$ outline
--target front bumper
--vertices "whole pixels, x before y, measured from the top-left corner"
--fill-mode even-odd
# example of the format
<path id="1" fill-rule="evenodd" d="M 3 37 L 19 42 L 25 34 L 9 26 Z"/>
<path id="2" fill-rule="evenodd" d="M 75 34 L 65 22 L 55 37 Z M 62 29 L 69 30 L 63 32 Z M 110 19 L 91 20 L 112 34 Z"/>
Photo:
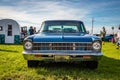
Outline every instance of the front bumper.
<path id="1" fill-rule="evenodd" d="M 67 62 L 65 61 L 69 62 L 82 61 L 97 61 L 102 57 L 102 53 L 101 52 L 97 53 L 91 53 L 93 52 L 89 53 L 84 53 L 86 52 L 82 53 L 32 53 L 28 52 L 30 53 L 23 51 L 23 55 L 26 60 L 32 60 L 45 61 L 60 62 Z"/>

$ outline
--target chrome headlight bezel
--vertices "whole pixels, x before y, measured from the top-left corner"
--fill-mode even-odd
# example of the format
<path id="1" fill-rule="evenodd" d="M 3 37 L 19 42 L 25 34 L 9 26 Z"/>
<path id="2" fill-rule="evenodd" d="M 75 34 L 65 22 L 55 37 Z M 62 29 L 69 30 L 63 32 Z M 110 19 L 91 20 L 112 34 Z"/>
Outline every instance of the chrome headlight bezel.
<path id="1" fill-rule="evenodd" d="M 32 50 L 33 45 L 32 41 L 28 40 L 24 42 L 24 49 L 27 50 Z"/>
<path id="2" fill-rule="evenodd" d="M 94 41 L 92 45 L 93 50 L 98 51 L 100 51 L 102 46 L 100 41 Z"/>

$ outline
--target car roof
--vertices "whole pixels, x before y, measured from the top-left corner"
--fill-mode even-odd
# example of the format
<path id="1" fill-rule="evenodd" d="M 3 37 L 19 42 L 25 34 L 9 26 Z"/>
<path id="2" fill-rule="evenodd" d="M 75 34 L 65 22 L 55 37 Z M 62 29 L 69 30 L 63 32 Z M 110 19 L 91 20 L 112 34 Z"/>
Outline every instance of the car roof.
<path id="1" fill-rule="evenodd" d="M 47 20 L 43 22 L 79 22 L 84 23 L 82 21 L 78 20 Z"/>

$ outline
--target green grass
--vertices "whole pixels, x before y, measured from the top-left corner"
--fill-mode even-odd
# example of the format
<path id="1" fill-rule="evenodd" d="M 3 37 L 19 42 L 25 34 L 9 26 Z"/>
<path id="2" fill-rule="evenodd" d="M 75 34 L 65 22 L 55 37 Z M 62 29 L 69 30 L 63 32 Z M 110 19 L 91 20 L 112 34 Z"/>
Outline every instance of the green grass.
<path id="1" fill-rule="evenodd" d="M 120 48 L 118 51 L 116 48 L 112 43 L 106 43 L 103 46 L 102 53 L 103 51 L 104 55 L 102 58 L 99 62 L 99 66 L 98 68 L 94 70 L 90 70 L 86 68 L 80 66 L 80 64 L 71 64 L 65 63 L 61 64 L 51 63 L 47 63 L 43 65 L 36 68 L 27 68 L 26 59 L 25 61 L 22 55 L 23 48 L 22 50 L 22 45 L 1 45 L 0 43 L 0 80 L 120 80 Z"/>

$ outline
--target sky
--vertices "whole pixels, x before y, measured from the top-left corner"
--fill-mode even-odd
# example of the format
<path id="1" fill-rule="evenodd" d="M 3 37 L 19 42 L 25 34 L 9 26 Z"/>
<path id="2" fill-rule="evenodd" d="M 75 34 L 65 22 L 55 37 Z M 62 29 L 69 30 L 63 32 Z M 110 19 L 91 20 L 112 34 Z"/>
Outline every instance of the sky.
<path id="1" fill-rule="evenodd" d="M 111 27 L 115 27 L 115 32 L 120 24 L 120 0 L 0 0 L 0 19 L 12 19 L 17 21 L 18 22 L 20 26 L 29 26 L 27 27 L 33 26 L 39 29 L 42 22 L 46 20 L 78 20 L 83 21 L 88 32 L 89 31 L 91 34 L 92 24 L 92 19 L 93 21 L 93 32 L 94 34 L 99 33 L 103 26 L 106 28 L 108 34 L 111 33 Z"/>

